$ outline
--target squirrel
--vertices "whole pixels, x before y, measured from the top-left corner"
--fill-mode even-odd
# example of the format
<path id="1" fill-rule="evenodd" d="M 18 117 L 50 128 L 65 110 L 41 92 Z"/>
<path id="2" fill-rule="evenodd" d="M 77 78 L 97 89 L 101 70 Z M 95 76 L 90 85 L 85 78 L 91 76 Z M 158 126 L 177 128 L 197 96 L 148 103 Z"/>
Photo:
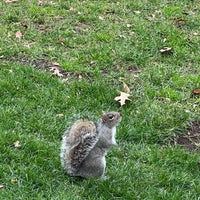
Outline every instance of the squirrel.
<path id="1" fill-rule="evenodd" d="M 105 170 L 106 166 L 106 162 L 105 157 L 107 153 L 110 148 L 117 145 L 115 138 L 116 132 L 116 126 L 120 123 L 122 118 L 121 114 L 117 112 L 111 111 L 112 112 L 107 112 L 101 115 L 100 121 L 96 128 L 95 124 L 91 121 L 85 120 L 78 120 L 64 133 L 62 141 L 60 157 L 61 159 L 61 165 L 68 174 L 72 176 L 79 176 L 85 178 L 95 177 L 96 178 L 100 177 L 104 177 Z"/>

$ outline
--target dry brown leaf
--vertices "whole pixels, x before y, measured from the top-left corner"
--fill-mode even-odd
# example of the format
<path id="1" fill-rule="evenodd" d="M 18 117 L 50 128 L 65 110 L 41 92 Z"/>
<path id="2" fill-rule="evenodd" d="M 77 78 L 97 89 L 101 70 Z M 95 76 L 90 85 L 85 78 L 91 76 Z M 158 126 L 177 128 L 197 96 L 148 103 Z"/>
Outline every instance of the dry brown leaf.
<path id="1" fill-rule="evenodd" d="M 75 9 L 72 7 L 70 7 L 69 10 L 72 11 Z"/>
<path id="2" fill-rule="evenodd" d="M 126 28 L 129 28 L 133 26 L 130 24 L 125 25 L 128 27 Z"/>
<path id="3" fill-rule="evenodd" d="M 173 20 L 177 23 L 184 23 L 188 21 L 188 20 L 180 18 L 174 18 Z"/>
<path id="4" fill-rule="evenodd" d="M 68 82 L 69 79 L 67 78 L 63 79 L 62 78 L 62 83 L 64 83 Z"/>
<path id="5" fill-rule="evenodd" d="M 196 32 L 193 32 L 192 34 L 193 36 L 197 36 L 200 35 Z"/>
<path id="6" fill-rule="evenodd" d="M 95 61 L 90 61 L 90 65 L 96 64 L 95 63 Z"/>
<path id="7" fill-rule="evenodd" d="M 185 113 L 191 113 L 191 111 L 187 109 L 183 111 L 185 111 Z"/>
<path id="8" fill-rule="evenodd" d="M 12 184 L 13 183 L 17 183 L 18 182 L 17 178 L 12 178 L 14 179 L 11 179 Z"/>
<path id="9" fill-rule="evenodd" d="M 53 65 L 55 66 L 59 66 L 61 65 L 57 62 L 53 62 Z"/>
<path id="10" fill-rule="evenodd" d="M 63 77 L 63 74 L 59 72 L 61 71 L 57 68 L 59 67 L 54 66 L 56 67 L 50 67 L 50 71 L 54 72 L 51 74 L 58 76 L 59 77 Z"/>
<path id="11" fill-rule="evenodd" d="M 200 95 L 200 89 L 196 89 L 192 91 L 192 94 L 195 95 Z"/>
<path id="12" fill-rule="evenodd" d="M 35 42 L 27 43 L 29 42 L 24 42 L 23 45 L 27 48 L 31 48 L 31 46 L 35 44 Z"/>
<path id="13" fill-rule="evenodd" d="M 22 38 L 23 35 L 22 34 L 20 31 L 17 31 L 15 35 L 17 39 L 18 37 L 18 39 Z"/>
<path id="14" fill-rule="evenodd" d="M 149 14 L 147 18 L 149 21 L 155 20 L 156 16 L 155 14 Z"/>
<path id="15" fill-rule="evenodd" d="M 78 77 L 78 79 L 82 79 L 83 78 L 81 74 L 79 74 Z"/>
<path id="16" fill-rule="evenodd" d="M 120 91 L 120 96 L 115 97 L 114 99 L 115 101 L 119 101 L 119 102 L 121 106 L 124 105 L 126 100 L 132 101 L 128 98 L 130 95 L 130 94 L 123 92 Z"/>
<path id="17" fill-rule="evenodd" d="M 64 114 L 56 114 L 56 117 L 60 118 L 64 117 Z"/>
<path id="18" fill-rule="evenodd" d="M 172 52 L 172 48 L 170 47 L 165 47 L 161 49 L 160 48 L 160 53 L 163 54 L 167 54 Z"/>
<path id="19" fill-rule="evenodd" d="M 123 84 L 123 88 L 125 92 L 126 93 L 130 94 L 130 89 L 124 81 L 120 80 Z"/>
<path id="20" fill-rule="evenodd" d="M 123 35 L 119 35 L 119 38 L 121 38 L 125 39 L 127 37 Z"/>
<path id="21" fill-rule="evenodd" d="M 21 146 L 19 141 L 18 140 L 13 143 L 13 144 L 15 148 L 19 148 Z"/>
<path id="22" fill-rule="evenodd" d="M 58 40 L 61 45 L 64 46 L 65 45 L 64 42 L 63 38 L 60 36 L 58 36 Z"/>
<path id="23" fill-rule="evenodd" d="M 133 12 L 136 14 L 140 14 L 141 12 L 137 10 Z"/>
<path id="24" fill-rule="evenodd" d="M 164 38 L 163 40 L 164 44 L 167 40 L 167 38 Z"/>
<path id="25" fill-rule="evenodd" d="M 97 17 L 101 20 L 104 20 L 104 17 L 101 16 Z"/>

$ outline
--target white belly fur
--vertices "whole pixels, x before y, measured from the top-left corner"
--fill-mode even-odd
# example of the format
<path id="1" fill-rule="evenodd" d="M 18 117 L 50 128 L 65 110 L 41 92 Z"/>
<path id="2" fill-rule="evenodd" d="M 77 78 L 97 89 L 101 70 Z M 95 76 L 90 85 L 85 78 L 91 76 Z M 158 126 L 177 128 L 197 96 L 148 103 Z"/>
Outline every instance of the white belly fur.
<path id="1" fill-rule="evenodd" d="M 115 140 L 116 132 L 116 127 L 113 127 L 112 130 L 112 144 L 116 145 L 116 138 Z"/>

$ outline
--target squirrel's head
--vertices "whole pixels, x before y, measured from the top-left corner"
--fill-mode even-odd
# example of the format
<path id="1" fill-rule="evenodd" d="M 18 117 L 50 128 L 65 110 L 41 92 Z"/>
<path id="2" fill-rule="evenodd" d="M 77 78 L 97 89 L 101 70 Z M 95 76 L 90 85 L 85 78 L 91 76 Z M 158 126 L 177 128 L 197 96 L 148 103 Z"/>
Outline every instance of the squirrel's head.
<path id="1" fill-rule="evenodd" d="M 122 117 L 120 113 L 118 112 L 110 111 L 112 112 L 107 112 L 101 115 L 101 119 L 102 123 L 110 128 L 117 126 L 121 121 Z"/>

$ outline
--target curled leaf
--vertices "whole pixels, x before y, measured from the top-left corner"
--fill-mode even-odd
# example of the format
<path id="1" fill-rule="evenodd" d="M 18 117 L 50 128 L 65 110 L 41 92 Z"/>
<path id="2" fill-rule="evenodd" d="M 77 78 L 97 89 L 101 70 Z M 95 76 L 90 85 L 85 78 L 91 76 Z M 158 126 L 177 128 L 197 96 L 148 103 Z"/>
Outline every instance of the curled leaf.
<path id="1" fill-rule="evenodd" d="M 160 53 L 163 54 L 168 54 L 172 52 L 172 48 L 170 47 L 165 47 L 161 49 L 160 48 Z"/>
<path id="2" fill-rule="evenodd" d="M 123 88 L 126 93 L 130 94 L 130 89 L 124 81 L 120 80 L 123 84 Z"/>

